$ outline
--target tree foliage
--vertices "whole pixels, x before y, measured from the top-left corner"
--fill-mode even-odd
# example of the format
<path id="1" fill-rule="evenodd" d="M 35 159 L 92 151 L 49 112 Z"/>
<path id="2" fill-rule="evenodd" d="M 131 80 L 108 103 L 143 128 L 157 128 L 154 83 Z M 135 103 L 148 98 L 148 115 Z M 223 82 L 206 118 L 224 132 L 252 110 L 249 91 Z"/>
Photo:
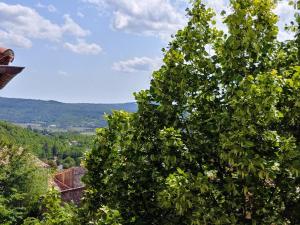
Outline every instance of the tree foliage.
<path id="1" fill-rule="evenodd" d="M 37 205 L 41 196 L 46 193 L 48 185 L 48 175 L 46 170 L 38 167 L 36 161 L 37 159 L 26 150 L 12 147 L 1 147 L 0 150 L 0 224 L 11 225 L 20 224 L 26 216 L 34 215 L 38 212 Z"/>
<path id="2" fill-rule="evenodd" d="M 77 224 L 75 214 L 76 210 L 72 206 L 65 203 L 62 203 L 61 199 L 60 194 L 57 190 L 53 189 L 52 189 L 44 196 L 40 206 L 39 207 L 40 212 L 42 212 L 39 218 L 31 217 L 26 218 L 23 224 L 24 225 L 72 225 Z"/>
<path id="3" fill-rule="evenodd" d="M 83 135 L 76 133 L 69 132 L 61 133 L 53 133 L 45 131 L 43 132 L 35 130 L 31 130 L 19 127 L 3 121 L 0 121 L 0 142 L 10 145 L 12 145 L 28 149 L 29 150 L 40 158 L 44 160 L 50 160 L 48 163 L 51 164 L 51 160 L 57 158 L 57 163 L 62 163 L 62 161 L 69 157 L 73 158 L 78 167 L 83 156 L 84 152 L 88 150 L 92 144 L 93 136 Z M 73 166 L 74 164 L 65 165 Z"/>
<path id="4" fill-rule="evenodd" d="M 194 0 L 191 9 L 186 10 L 189 17 L 188 25 L 178 32 L 164 52 L 164 63 L 161 68 L 153 73 L 150 89 L 136 94 L 138 105 L 138 112 L 132 114 L 120 111 L 107 116 L 108 128 L 98 129 L 94 148 L 87 156 L 85 163 L 88 170 L 85 180 L 87 187 L 86 205 L 90 219 L 104 206 L 120 212 L 124 224 L 298 224 L 300 189 L 299 179 L 300 155 L 300 97 L 299 34 L 295 39 L 282 42 L 277 40 L 278 29 L 277 25 L 278 17 L 274 14 L 275 0 L 230 0 L 231 12 L 223 17 L 228 29 L 226 33 L 218 30 L 215 25 L 213 10 L 209 9 L 199 0 Z"/>

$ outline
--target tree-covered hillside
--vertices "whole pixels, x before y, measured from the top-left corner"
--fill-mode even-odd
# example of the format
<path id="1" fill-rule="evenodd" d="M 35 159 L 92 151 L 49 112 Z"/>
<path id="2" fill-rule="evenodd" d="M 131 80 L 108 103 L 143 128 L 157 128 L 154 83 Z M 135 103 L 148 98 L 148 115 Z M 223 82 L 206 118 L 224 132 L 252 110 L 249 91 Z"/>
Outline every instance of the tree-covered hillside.
<path id="1" fill-rule="evenodd" d="M 35 124 L 41 126 L 41 128 L 47 128 L 50 126 L 69 130 L 72 128 L 85 128 L 93 130 L 94 128 L 106 126 L 106 123 L 103 117 L 105 113 L 109 114 L 114 110 L 123 110 L 131 112 L 136 111 L 137 107 L 135 103 L 113 104 L 76 104 L 64 103 L 53 101 L 30 100 L 9 98 L 0 98 L 0 120 L 5 120 L 11 122 L 25 124 Z"/>
<path id="2" fill-rule="evenodd" d="M 47 161 L 52 162 L 53 159 L 57 158 L 57 163 L 61 163 L 67 167 L 79 165 L 84 152 L 90 148 L 92 144 L 93 136 L 82 135 L 75 133 L 58 133 L 42 132 L 34 130 L 31 130 L 19 127 L 6 122 L 0 121 L 0 143 L 7 145 L 11 145 L 28 149 L 28 150 L 36 155 L 40 158 Z"/>

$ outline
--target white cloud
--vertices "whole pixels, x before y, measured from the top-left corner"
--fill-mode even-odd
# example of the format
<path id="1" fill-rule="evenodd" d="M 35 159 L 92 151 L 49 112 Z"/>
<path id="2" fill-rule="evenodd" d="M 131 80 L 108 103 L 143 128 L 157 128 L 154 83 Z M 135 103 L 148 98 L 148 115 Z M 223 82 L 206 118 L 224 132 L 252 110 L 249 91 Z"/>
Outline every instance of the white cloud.
<path id="1" fill-rule="evenodd" d="M 102 52 L 102 48 L 98 44 L 92 43 L 87 43 L 85 40 L 79 39 L 78 38 L 77 43 L 73 44 L 68 42 L 67 41 L 64 45 L 65 48 L 73 52 L 78 54 L 89 55 L 96 55 Z"/>
<path id="2" fill-rule="evenodd" d="M 57 12 L 57 11 L 56 7 L 50 4 L 50 5 L 47 6 L 48 11 L 54 13 L 52 12 Z"/>
<path id="3" fill-rule="evenodd" d="M 9 46 L 14 45 L 18 47 L 27 48 L 31 48 L 32 46 L 32 42 L 27 38 L 23 36 L 17 34 L 11 33 L 1 30 L 0 31 L 0 35 L 1 39 L 0 40 L 0 45 L 3 46 Z"/>
<path id="4" fill-rule="evenodd" d="M 85 30 L 80 26 L 76 23 L 74 21 L 70 16 L 71 15 L 65 14 L 67 15 L 64 15 L 65 22 L 63 26 L 62 25 L 62 30 L 64 33 L 71 34 L 77 37 L 82 37 L 86 36 L 90 34 L 90 32 L 89 30 Z"/>
<path id="5" fill-rule="evenodd" d="M 188 1 L 184 0 L 108 0 L 82 0 L 82 2 L 89 3 L 97 7 L 98 11 L 103 11 L 109 9 L 112 11 L 112 27 L 113 29 L 127 32 L 137 34 L 157 36 L 168 40 L 169 35 L 175 33 L 178 29 L 183 27 L 186 22 L 185 13 L 182 9 L 188 6 Z M 275 9 L 275 13 L 279 16 L 280 20 L 278 23 L 280 31 L 279 34 L 279 40 L 285 40 L 293 37 L 293 34 L 288 33 L 284 30 L 284 26 L 293 20 L 295 11 L 292 6 L 289 6 L 288 1 L 279 1 L 277 8 Z M 223 19 L 220 13 L 224 10 L 229 14 L 231 10 L 229 4 L 229 0 L 204 0 L 204 3 L 209 7 L 213 8 L 217 12 L 216 20 L 218 28 L 227 31 L 227 26 L 222 23 Z"/>
<path id="6" fill-rule="evenodd" d="M 51 4 L 47 5 L 41 4 L 43 3 L 38 2 L 36 5 L 37 8 L 46 8 L 49 12 L 53 13 L 57 12 L 57 10 L 55 6 Z"/>
<path id="7" fill-rule="evenodd" d="M 151 36 L 157 36 L 164 39 L 168 38 L 172 34 L 173 34 L 179 29 L 183 27 L 186 21 L 185 14 L 183 10 L 179 9 L 173 4 L 172 5 L 171 0 L 127 0 L 81 0 L 94 5 L 101 10 L 105 8 L 111 8 L 113 17 L 112 22 L 112 28 L 116 30 L 124 31 L 130 33 L 146 35 Z"/>
<path id="8" fill-rule="evenodd" d="M 85 3 L 89 3 L 95 6 L 96 6 L 99 11 L 104 11 L 102 10 L 106 9 L 107 5 L 106 2 L 109 0 L 80 0 Z"/>
<path id="9" fill-rule="evenodd" d="M 65 71 L 61 70 L 60 71 L 59 69 L 58 74 L 64 77 L 69 77 L 69 73 Z"/>
<path id="10" fill-rule="evenodd" d="M 0 30 L 1 38 L 0 43 L 7 45 L 14 45 L 19 47 L 30 48 L 32 45 L 32 40 L 37 39 L 47 40 L 56 42 L 60 42 L 66 34 L 71 35 L 75 37 L 83 37 L 89 35 L 91 31 L 85 30 L 75 23 L 69 15 L 64 15 L 64 24 L 61 25 L 54 23 L 47 19 L 41 16 L 38 12 L 33 9 L 19 4 L 15 5 L 11 5 L 4 3 L 0 2 Z"/>
<path id="11" fill-rule="evenodd" d="M 81 18 L 84 18 L 85 16 L 83 13 L 79 12 L 77 12 L 77 16 Z"/>
<path id="12" fill-rule="evenodd" d="M 59 39 L 62 37 L 62 33 L 61 29 L 59 25 L 55 24 L 39 15 L 36 11 L 28 7 L 20 5 L 10 5 L 0 2 L 0 29 L 8 33 L 12 32 L 11 33 L 18 36 L 21 36 L 27 39 L 34 38 L 42 39 L 46 39 L 54 41 Z"/>
<path id="13" fill-rule="evenodd" d="M 158 58 L 140 57 L 135 57 L 135 58 L 123 61 L 117 62 L 113 64 L 113 70 L 117 71 L 130 73 L 142 71 L 142 72 L 151 71 L 158 69 L 161 65 L 162 63 L 162 59 L 157 57 Z"/>

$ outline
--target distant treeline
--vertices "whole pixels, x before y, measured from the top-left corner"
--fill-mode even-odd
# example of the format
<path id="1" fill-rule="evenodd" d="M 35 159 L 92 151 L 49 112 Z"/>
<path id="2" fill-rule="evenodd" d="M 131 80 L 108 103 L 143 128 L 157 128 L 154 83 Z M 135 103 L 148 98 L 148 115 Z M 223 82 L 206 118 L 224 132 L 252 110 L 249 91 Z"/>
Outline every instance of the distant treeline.
<path id="1" fill-rule="evenodd" d="M 138 109 L 136 103 L 112 104 L 88 104 L 84 103 L 76 104 L 64 103 L 53 101 L 32 100 L 8 98 L 0 98 L 0 120 L 10 121 L 9 122 L 26 124 L 27 123 L 35 123 L 46 127 L 54 125 L 60 128 L 66 129 L 74 127 L 80 127 L 94 129 L 94 128 L 106 126 L 106 123 L 103 117 L 105 113 L 109 114 L 114 110 L 124 110 L 130 112 L 134 112 Z"/>

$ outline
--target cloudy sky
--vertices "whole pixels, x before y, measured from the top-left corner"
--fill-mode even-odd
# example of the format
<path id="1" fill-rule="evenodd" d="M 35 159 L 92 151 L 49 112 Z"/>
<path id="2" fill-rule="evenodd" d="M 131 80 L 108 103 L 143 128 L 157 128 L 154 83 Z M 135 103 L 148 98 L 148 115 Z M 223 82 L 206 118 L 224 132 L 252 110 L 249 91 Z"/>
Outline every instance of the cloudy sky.
<path id="1" fill-rule="evenodd" d="M 0 2 L 0 45 L 14 49 L 16 56 L 14 65 L 26 66 L 26 70 L 11 82 L 5 89 L 1 90 L 0 96 L 63 101 L 64 102 L 86 102 L 101 103 L 128 102 L 134 100 L 132 93 L 149 87 L 152 71 L 160 66 L 162 54 L 160 49 L 166 46 L 171 34 L 175 33 L 177 29 L 183 27 L 186 22 L 185 10 L 188 0 L 36 0 L 6 0 Z M 293 9 L 288 5 L 287 0 L 280 3 L 276 10 L 281 19 L 279 23 L 281 27 L 293 17 Z M 227 0 L 209 0 L 209 4 L 219 12 L 227 8 Z M 281 30 L 279 38 L 286 39 L 291 35 Z"/>

